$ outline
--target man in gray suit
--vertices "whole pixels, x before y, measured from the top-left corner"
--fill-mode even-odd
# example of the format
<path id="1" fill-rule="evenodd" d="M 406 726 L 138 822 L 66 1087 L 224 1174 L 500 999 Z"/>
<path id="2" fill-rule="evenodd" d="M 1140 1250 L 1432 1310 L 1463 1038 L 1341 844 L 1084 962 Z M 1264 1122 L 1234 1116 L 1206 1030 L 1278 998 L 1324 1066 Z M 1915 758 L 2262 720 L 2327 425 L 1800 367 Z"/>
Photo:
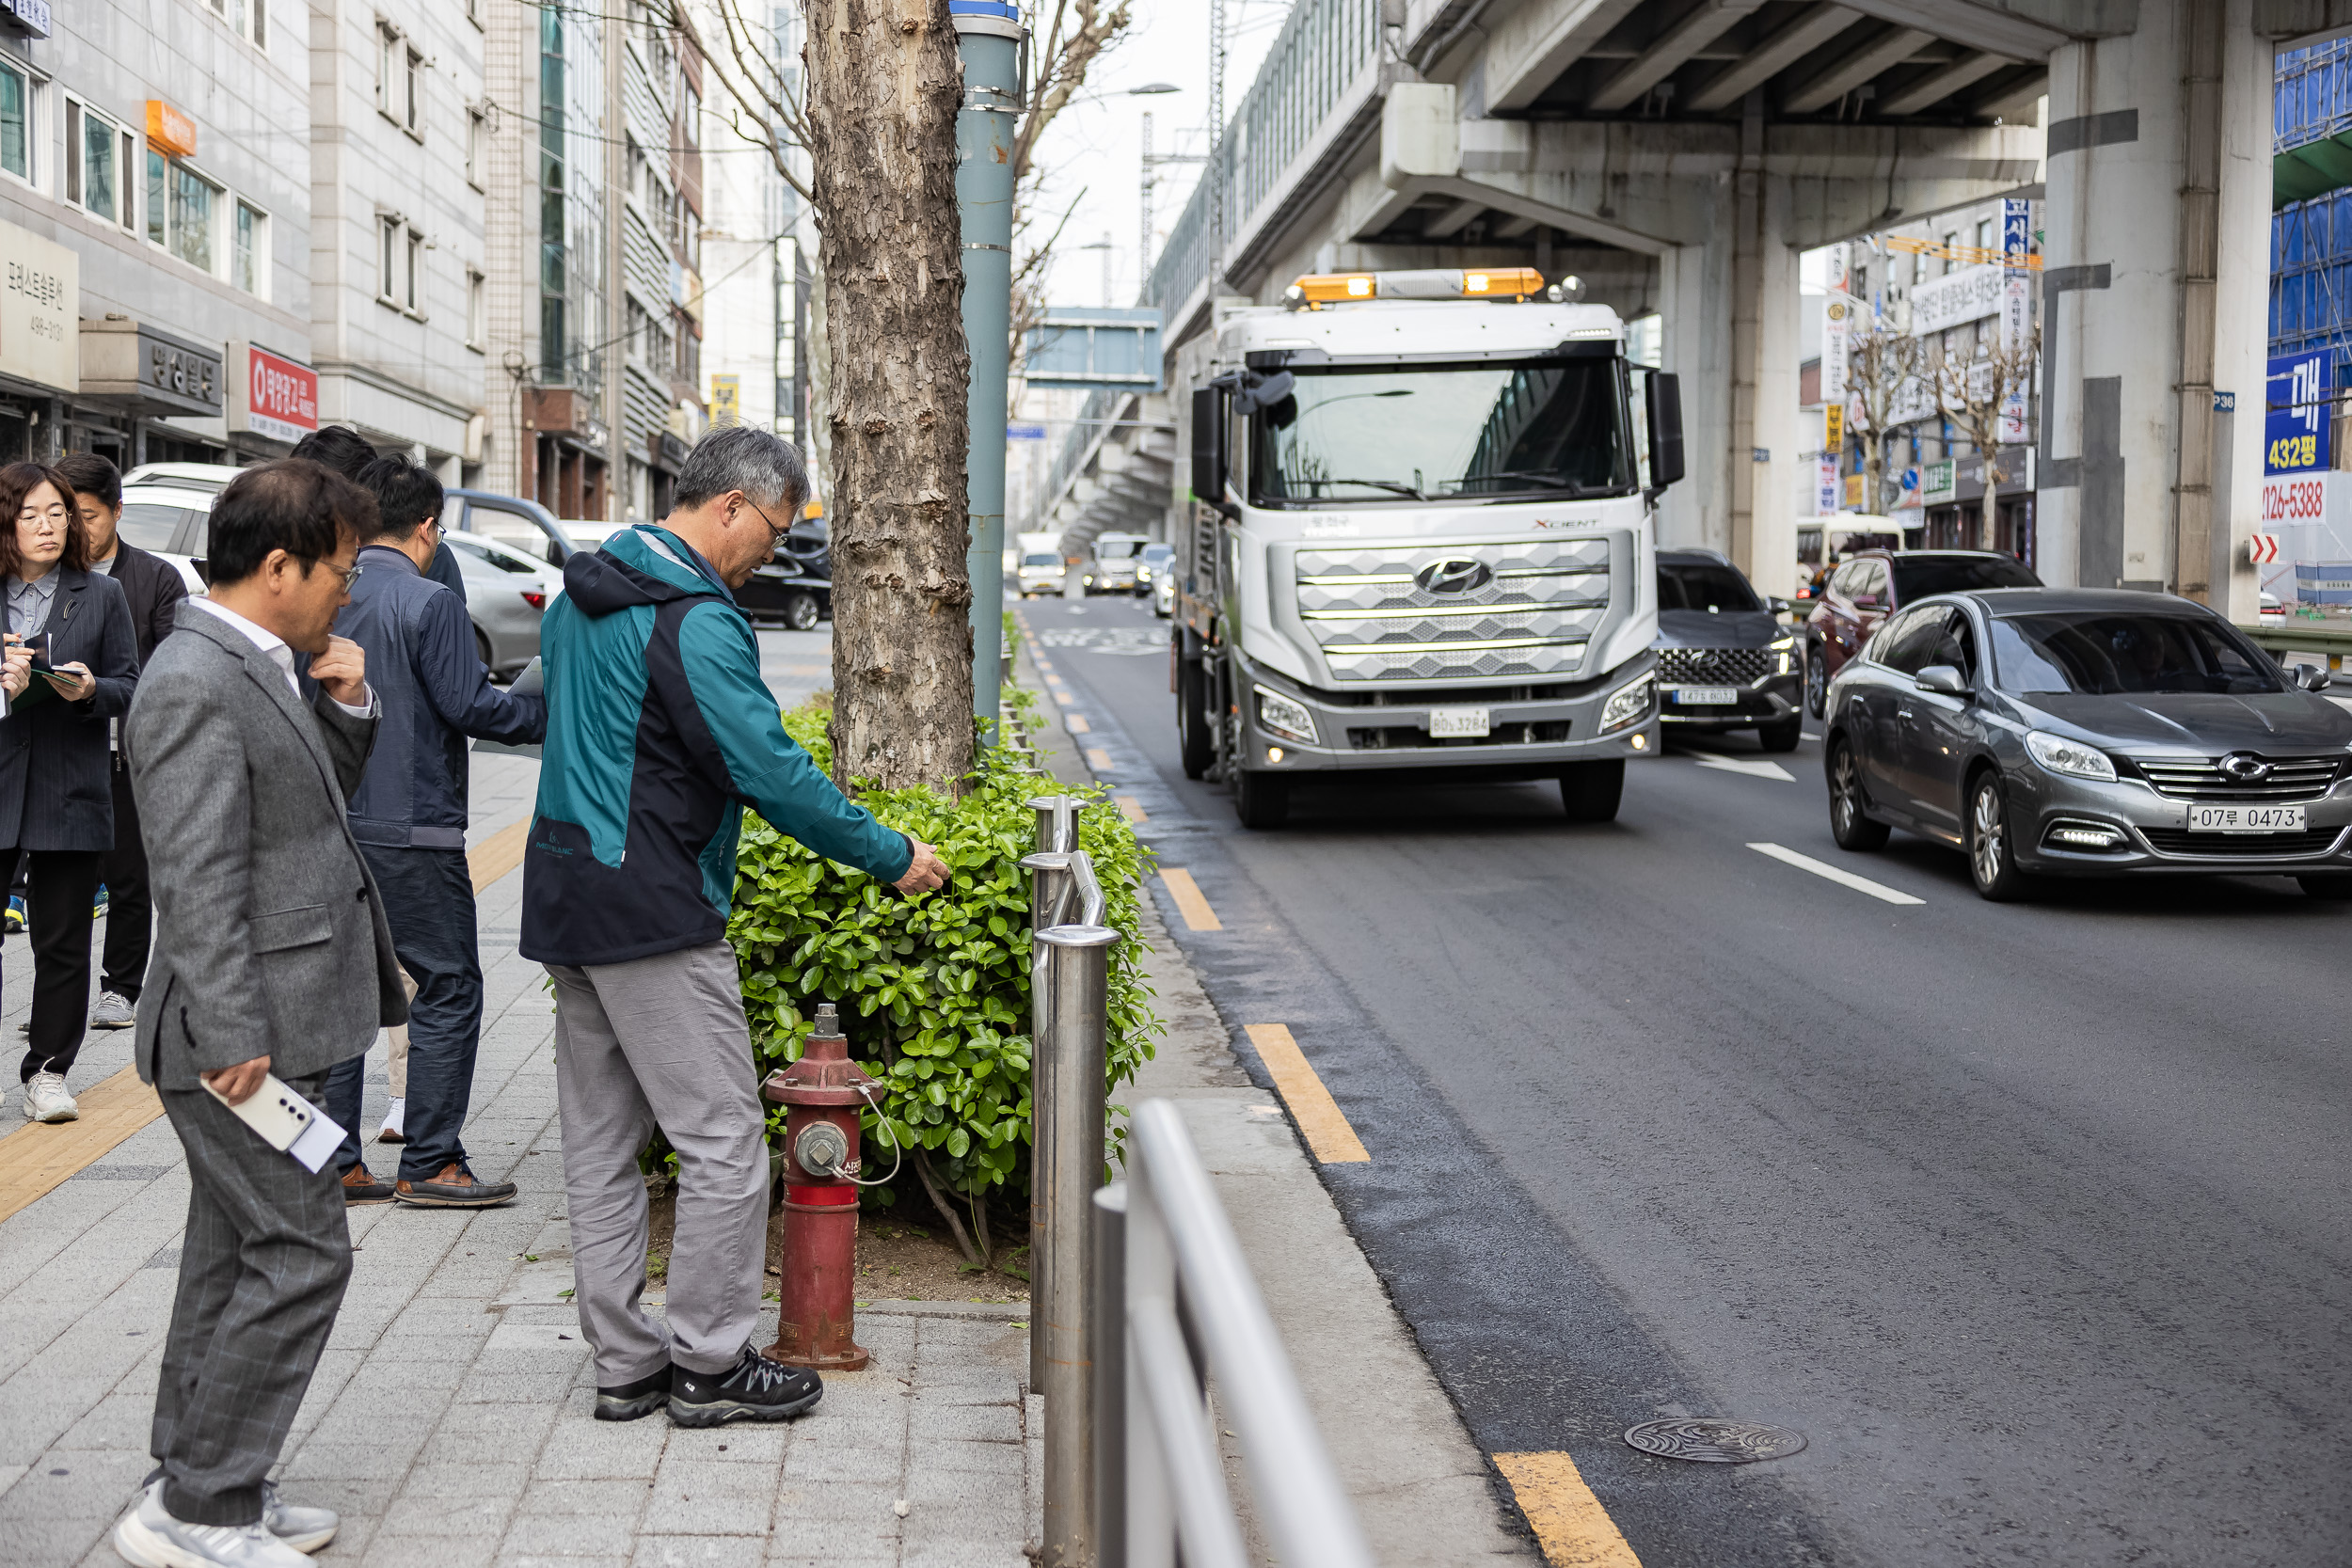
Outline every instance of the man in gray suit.
<path id="1" fill-rule="evenodd" d="M 348 1224 L 333 1169 L 313 1173 L 272 1147 L 233 1113 L 272 1073 L 316 1104 L 328 1069 L 365 1051 L 379 1026 L 405 1021 L 405 1001 L 381 902 L 346 823 L 346 794 L 358 785 L 378 725 L 359 647 L 331 635 L 360 539 L 373 532 L 375 505 L 367 493 L 319 465 L 294 459 L 249 469 L 222 491 L 211 516 L 211 594 L 180 607 L 175 634 L 159 644 L 124 724 L 124 747 L 151 855 L 157 925 L 154 960 L 137 1008 L 136 1063 L 156 1088 L 188 1157 L 190 1208 L 151 1440 L 159 1468 L 114 1540 L 130 1562 L 298 1568 L 335 1533 L 333 1513 L 281 1503 L 268 1479 L 334 1322 L 352 1266 Z"/>

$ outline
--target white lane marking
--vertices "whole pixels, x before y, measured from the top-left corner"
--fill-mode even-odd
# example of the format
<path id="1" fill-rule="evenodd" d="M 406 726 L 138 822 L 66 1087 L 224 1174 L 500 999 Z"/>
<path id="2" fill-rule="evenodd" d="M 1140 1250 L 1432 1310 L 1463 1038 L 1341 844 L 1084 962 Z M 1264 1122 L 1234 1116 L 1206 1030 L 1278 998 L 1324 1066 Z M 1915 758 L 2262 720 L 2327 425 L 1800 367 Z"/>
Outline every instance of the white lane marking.
<path id="1" fill-rule="evenodd" d="M 1921 906 L 1924 900 L 1770 842 L 1751 842 L 1746 847 L 1769 857 L 1891 904 L 1902 906 Z"/>
<path id="2" fill-rule="evenodd" d="M 1687 753 L 1697 759 L 1697 766 L 1748 776 L 1791 783 L 1796 782 L 1793 776 L 1777 764 L 1767 760 L 1746 760 L 1690 750 Z"/>

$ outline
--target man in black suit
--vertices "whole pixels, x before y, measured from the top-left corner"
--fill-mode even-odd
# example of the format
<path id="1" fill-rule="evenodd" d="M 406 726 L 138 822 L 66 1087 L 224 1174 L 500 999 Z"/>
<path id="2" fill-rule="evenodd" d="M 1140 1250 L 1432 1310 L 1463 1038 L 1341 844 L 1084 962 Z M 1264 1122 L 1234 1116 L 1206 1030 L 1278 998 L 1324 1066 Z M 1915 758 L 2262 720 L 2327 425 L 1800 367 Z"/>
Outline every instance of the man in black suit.
<path id="1" fill-rule="evenodd" d="M 115 816 L 114 847 L 103 861 L 103 874 L 108 896 L 101 995 L 88 1019 L 93 1028 L 117 1029 L 132 1027 L 151 951 L 152 916 L 146 851 L 126 767 L 118 743 L 108 763 Z M 188 594 L 186 584 L 174 564 L 121 540 L 119 530 L 122 510 L 120 474 L 109 460 L 94 454 L 74 454 L 62 459 L 57 467 L 72 485 L 89 543 L 90 572 L 112 576 L 129 602 L 140 667 L 147 665 L 157 643 L 172 627 L 179 605 Z"/>

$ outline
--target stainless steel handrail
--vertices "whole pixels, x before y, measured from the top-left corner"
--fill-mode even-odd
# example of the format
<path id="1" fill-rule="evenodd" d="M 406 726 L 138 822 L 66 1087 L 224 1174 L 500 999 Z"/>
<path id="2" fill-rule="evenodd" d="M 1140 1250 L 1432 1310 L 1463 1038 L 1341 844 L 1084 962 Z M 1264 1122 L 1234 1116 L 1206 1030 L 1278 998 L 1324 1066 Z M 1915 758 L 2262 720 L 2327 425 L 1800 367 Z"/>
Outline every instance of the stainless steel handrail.
<path id="1" fill-rule="evenodd" d="M 1091 927 L 1102 926 L 1104 910 L 1104 895 L 1087 852 L 1073 849 L 1070 854 L 1069 867 L 1072 890 L 1075 895 L 1077 924 Z"/>
<path id="2" fill-rule="evenodd" d="M 1120 1378 L 1125 1442 L 1124 1485 L 1107 1476 L 1098 1519 L 1123 1531 L 1102 1544 L 1100 1568 L 1174 1568 L 1179 1542 L 1186 1568 L 1218 1568 L 1246 1561 L 1194 1362 L 1177 1316 L 1180 1294 L 1216 1384 L 1216 1400 L 1242 1444 L 1256 1516 L 1284 1568 L 1372 1568 L 1373 1557 L 1240 1247 L 1174 1104 L 1155 1099 L 1137 1107 L 1130 1123 L 1123 1221 L 1114 1202 L 1096 1202 L 1103 1233 L 1120 1236 L 1119 1258 L 1098 1254 L 1097 1267 L 1123 1266 L 1125 1333 L 1114 1338 L 1108 1324 L 1096 1323 L 1097 1375 Z"/>

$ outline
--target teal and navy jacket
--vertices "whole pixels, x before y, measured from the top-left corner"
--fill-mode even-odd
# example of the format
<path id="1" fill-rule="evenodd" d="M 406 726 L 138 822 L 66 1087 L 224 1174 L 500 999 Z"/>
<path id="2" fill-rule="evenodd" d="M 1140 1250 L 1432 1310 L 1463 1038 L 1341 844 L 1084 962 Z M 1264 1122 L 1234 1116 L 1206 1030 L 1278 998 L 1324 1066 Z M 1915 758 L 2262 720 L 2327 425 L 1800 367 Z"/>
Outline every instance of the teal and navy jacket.
<path id="1" fill-rule="evenodd" d="M 527 849 L 520 954 L 532 961 L 579 966 L 615 963 L 723 940 L 734 883 L 740 816 L 745 805 L 820 855 L 895 883 L 912 864 L 912 844 L 845 797 L 781 727 L 778 704 L 763 681 L 753 626 L 703 557 L 666 529 L 645 526 L 618 532 L 599 552 L 576 552 L 564 565 L 564 592 L 547 611 L 541 635 L 548 722 L 535 815 Z"/>

